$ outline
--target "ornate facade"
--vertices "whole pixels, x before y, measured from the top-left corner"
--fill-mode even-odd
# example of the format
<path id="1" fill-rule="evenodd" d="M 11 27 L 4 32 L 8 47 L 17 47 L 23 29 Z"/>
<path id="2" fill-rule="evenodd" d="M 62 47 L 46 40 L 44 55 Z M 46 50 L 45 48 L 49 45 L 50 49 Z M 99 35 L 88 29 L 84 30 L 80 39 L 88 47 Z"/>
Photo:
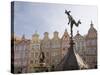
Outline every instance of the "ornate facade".
<path id="1" fill-rule="evenodd" d="M 23 72 L 24 73 L 28 71 L 28 64 L 29 64 L 29 51 L 30 51 L 29 44 L 30 44 L 30 41 L 25 39 L 25 36 L 23 35 L 22 39 L 19 39 L 15 37 L 15 40 L 14 43 L 16 44 L 14 45 L 14 68 L 16 69 L 13 71 L 17 73 L 19 72 L 20 73 L 20 72 Z M 17 69 L 17 70 L 16 70 Z"/>
<path id="2" fill-rule="evenodd" d="M 30 59 L 30 65 L 28 66 L 30 66 L 29 70 L 30 72 L 34 72 L 34 67 L 37 67 L 39 65 L 39 61 L 40 49 L 40 42 L 39 35 L 36 31 L 35 33 L 32 37 L 31 44 L 30 42 L 30 47 L 31 51 L 30 52 L 30 57 L 29 55 Z"/>
<path id="3" fill-rule="evenodd" d="M 77 33 L 74 38 L 74 44 L 75 42 L 74 49 L 75 53 L 77 53 L 84 59 L 85 59 L 84 55 L 85 56 L 86 45 L 85 47 L 85 40 L 83 36 L 78 32 L 80 31 L 77 31 Z"/>
<path id="4" fill-rule="evenodd" d="M 51 40 L 51 62 L 52 66 L 55 66 L 60 62 L 61 58 L 61 41 L 58 35 L 59 34 L 56 30 L 54 33 L 54 36 Z"/>
<path id="5" fill-rule="evenodd" d="M 85 38 L 86 46 L 85 57 L 86 55 L 86 61 L 89 66 L 89 68 L 97 68 L 97 32 L 95 28 L 93 27 L 93 23 L 91 21 L 90 28 L 88 31 L 88 33 Z"/>
<path id="6" fill-rule="evenodd" d="M 50 66 L 51 62 L 51 41 L 49 37 L 48 32 L 46 32 L 45 31 L 43 40 L 41 40 L 41 49 L 44 53 L 45 57 L 45 64 L 46 66 Z"/>
<path id="7" fill-rule="evenodd" d="M 62 58 L 67 54 L 68 50 L 69 46 L 70 48 L 69 42 L 70 44 L 70 37 L 67 31 L 67 29 L 65 29 L 65 31 L 61 39 L 61 52 Z"/>
<path id="8" fill-rule="evenodd" d="M 16 69 L 17 67 L 18 71 L 16 72 L 35 72 L 34 67 L 38 67 L 40 63 L 40 58 L 39 58 L 41 50 L 44 54 L 45 58 L 44 60 L 45 66 L 49 67 L 52 66 L 56 67 L 64 57 L 67 53 L 68 50 L 70 46 L 69 44 L 70 42 L 70 37 L 67 31 L 67 29 L 65 29 L 65 31 L 62 37 L 60 39 L 59 37 L 59 33 L 56 31 L 54 32 L 53 37 L 51 40 L 49 37 L 49 33 L 47 32 L 44 33 L 44 36 L 42 40 L 41 38 L 40 40 L 39 35 L 36 31 L 33 35 L 31 40 L 27 40 L 24 35 L 22 38 L 20 38 L 16 36 L 16 38 L 14 38 L 14 58 L 11 59 L 14 59 L 14 65 Z M 94 29 L 92 22 L 90 25 L 90 30 L 89 28 L 88 33 L 85 37 L 83 36 L 78 32 L 77 33 L 74 38 L 74 44 L 75 42 L 74 48 L 76 57 L 79 58 L 78 60 L 81 64 L 84 63 L 85 60 L 86 64 L 85 66 L 89 65 L 88 66 L 88 68 L 96 68 L 97 66 L 97 32 L 95 28 Z M 80 62 L 81 61 L 83 62 Z"/>

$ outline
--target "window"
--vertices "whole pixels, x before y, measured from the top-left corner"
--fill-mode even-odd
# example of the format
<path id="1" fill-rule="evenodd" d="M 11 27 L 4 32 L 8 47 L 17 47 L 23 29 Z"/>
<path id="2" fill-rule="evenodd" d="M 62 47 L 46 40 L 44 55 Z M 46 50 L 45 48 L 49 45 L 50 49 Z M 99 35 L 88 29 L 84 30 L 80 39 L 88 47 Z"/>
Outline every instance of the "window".
<path id="1" fill-rule="evenodd" d="M 49 52 L 46 52 L 46 56 L 49 56 Z"/>
<path id="2" fill-rule="evenodd" d="M 33 60 L 31 60 L 30 63 L 31 65 L 33 62 Z"/>
<path id="3" fill-rule="evenodd" d="M 35 58 L 38 58 L 38 52 L 35 52 Z"/>
<path id="4" fill-rule="evenodd" d="M 49 59 L 48 60 L 47 58 L 46 63 L 49 63 Z"/>
<path id="5" fill-rule="evenodd" d="M 53 52 L 52 55 L 52 56 L 56 56 L 57 54 L 57 52 Z"/>
<path id="6" fill-rule="evenodd" d="M 22 56 L 25 57 L 26 57 L 26 55 L 23 51 Z"/>
<path id="7" fill-rule="evenodd" d="M 39 63 L 38 62 L 38 60 L 35 60 L 35 64 Z"/>
<path id="8" fill-rule="evenodd" d="M 65 48 L 63 48 L 63 51 L 65 51 Z"/>
<path id="9" fill-rule="evenodd" d="M 23 62 L 23 65 L 26 65 L 27 63 L 25 59 Z"/>
<path id="10" fill-rule="evenodd" d="M 31 47 L 34 49 L 40 49 L 40 45 L 36 44 Z"/>
<path id="11" fill-rule="evenodd" d="M 93 39 L 92 41 L 92 45 L 96 45 L 97 44 L 96 39 Z"/>
<path id="12" fill-rule="evenodd" d="M 60 48 L 60 44 L 54 44 L 53 43 L 52 48 Z"/>
<path id="13" fill-rule="evenodd" d="M 50 48 L 50 46 L 49 41 L 45 46 L 45 48 Z"/>

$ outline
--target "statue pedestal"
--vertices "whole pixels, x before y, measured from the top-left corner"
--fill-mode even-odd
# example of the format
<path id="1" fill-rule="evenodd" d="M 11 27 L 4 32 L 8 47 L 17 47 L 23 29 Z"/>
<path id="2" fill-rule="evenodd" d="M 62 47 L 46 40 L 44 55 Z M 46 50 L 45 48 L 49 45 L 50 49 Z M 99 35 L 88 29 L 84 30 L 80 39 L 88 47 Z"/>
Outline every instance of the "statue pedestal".
<path id="1" fill-rule="evenodd" d="M 70 46 L 68 50 L 68 53 L 67 53 L 59 64 L 57 68 L 58 71 L 62 71 L 63 69 L 63 71 L 68 70 L 79 70 L 80 69 L 75 55 L 73 47 L 74 43 L 72 39 L 70 42 Z"/>

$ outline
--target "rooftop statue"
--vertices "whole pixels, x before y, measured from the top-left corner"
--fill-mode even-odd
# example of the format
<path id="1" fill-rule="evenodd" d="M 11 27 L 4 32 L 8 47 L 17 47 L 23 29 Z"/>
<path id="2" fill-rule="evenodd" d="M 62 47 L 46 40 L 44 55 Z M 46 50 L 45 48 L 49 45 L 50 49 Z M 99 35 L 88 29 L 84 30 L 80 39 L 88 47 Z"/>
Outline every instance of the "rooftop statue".
<path id="1" fill-rule="evenodd" d="M 65 14 L 67 14 L 69 22 L 68 21 L 68 26 L 70 23 L 71 32 L 71 36 L 73 36 L 72 32 L 73 34 L 72 29 L 74 24 L 76 24 L 74 25 L 78 27 L 80 23 L 81 25 L 81 21 L 79 19 L 77 23 L 70 13 L 72 12 L 70 11 L 65 10 Z"/>

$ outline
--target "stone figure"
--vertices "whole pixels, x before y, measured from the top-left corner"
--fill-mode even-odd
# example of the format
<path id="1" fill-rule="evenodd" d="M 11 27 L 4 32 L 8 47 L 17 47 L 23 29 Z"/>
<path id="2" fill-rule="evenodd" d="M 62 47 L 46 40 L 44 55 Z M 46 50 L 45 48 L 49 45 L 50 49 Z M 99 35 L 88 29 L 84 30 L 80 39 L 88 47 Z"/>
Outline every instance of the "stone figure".
<path id="1" fill-rule="evenodd" d="M 45 58 L 44 52 L 41 52 L 40 55 L 40 63 L 43 63 Z"/>

